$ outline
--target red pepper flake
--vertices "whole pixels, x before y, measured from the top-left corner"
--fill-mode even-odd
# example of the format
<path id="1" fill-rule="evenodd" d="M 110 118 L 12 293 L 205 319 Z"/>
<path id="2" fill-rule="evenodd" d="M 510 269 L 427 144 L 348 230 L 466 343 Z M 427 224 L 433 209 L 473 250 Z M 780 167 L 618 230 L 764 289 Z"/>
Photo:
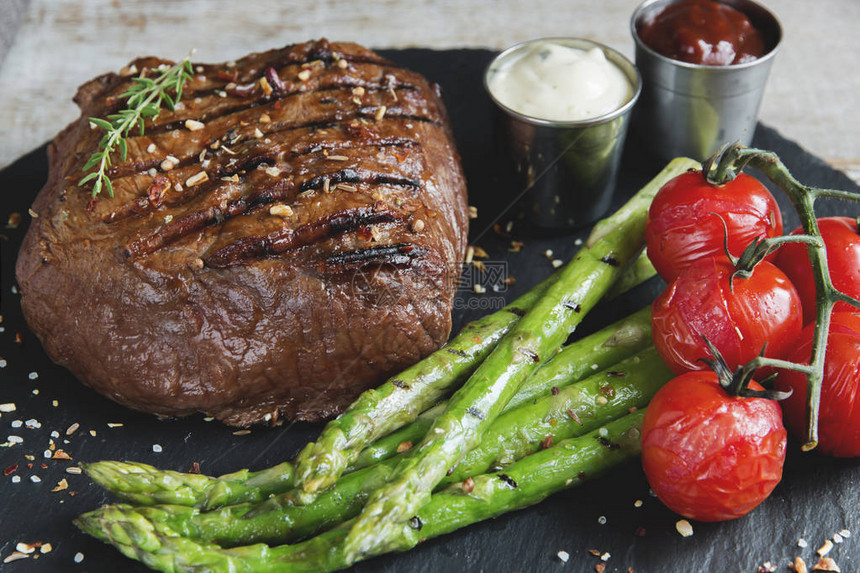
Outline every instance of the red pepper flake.
<path id="1" fill-rule="evenodd" d="M 483 341 L 483 340 L 480 336 L 476 335 L 472 337 L 472 341 L 477 344 L 481 344 Z"/>
<path id="2" fill-rule="evenodd" d="M 558 387 L 557 386 L 553 386 L 551 389 L 552 396 L 553 395 L 558 395 L 560 391 Z"/>
<path id="3" fill-rule="evenodd" d="M 471 493 L 474 489 L 474 481 L 472 477 L 469 477 L 463 482 L 462 487 L 463 491 L 468 494 L 469 493 Z"/>
<path id="4" fill-rule="evenodd" d="M 238 78 L 238 69 L 234 69 L 230 71 L 224 70 L 217 70 L 217 77 L 224 81 L 231 82 L 235 82 Z"/>
<path id="5" fill-rule="evenodd" d="M 597 573 L 603 573 L 605 570 L 606 564 L 601 562 L 601 563 L 596 564 L 594 568 Z"/>
<path id="6" fill-rule="evenodd" d="M 615 395 L 615 391 L 613 387 L 609 385 L 604 385 L 606 386 L 603 386 L 599 389 L 600 393 L 608 398 L 613 398 Z"/>
<path id="7" fill-rule="evenodd" d="M 18 465 L 16 464 L 12 464 L 14 465 L 10 465 L 4 469 L 3 474 L 4 476 L 8 476 L 18 470 Z"/>
<path id="8" fill-rule="evenodd" d="M 46 469 L 48 468 L 47 464 L 43 463 L 41 464 L 40 465 L 41 469 Z"/>
<path id="9" fill-rule="evenodd" d="M 812 571 L 821 571 L 826 572 L 839 573 L 841 570 L 833 559 L 829 557 L 821 557 L 815 565 Z"/>
<path id="10" fill-rule="evenodd" d="M 524 243 L 521 241 L 511 241 L 510 244 L 508 251 L 516 253 L 516 252 L 520 252 L 524 246 Z"/>
<path id="11" fill-rule="evenodd" d="M 21 333 L 20 332 L 16 332 L 15 337 L 15 342 L 18 344 L 22 344 L 23 342 L 23 337 Z"/>
<path id="12" fill-rule="evenodd" d="M 592 556 L 596 556 L 598 557 L 600 556 L 602 552 L 600 550 L 596 549 L 589 549 L 588 551 Z"/>
<path id="13" fill-rule="evenodd" d="M 552 445 L 553 440 L 553 436 L 552 434 L 548 434 L 542 441 L 539 447 L 543 450 L 550 448 Z"/>
<path id="14" fill-rule="evenodd" d="M 279 76 L 277 71 L 272 67 L 268 67 L 265 71 L 265 77 L 276 92 L 285 93 L 287 90 L 286 86 Z"/>
<path id="15" fill-rule="evenodd" d="M 68 454 L 62 450 L 61 449 L 56 451 L 55 451 L 52 457 L 52 459 L 68 460 L 72 460 L 72 457 Z"/>
<path id="16" fill-rule="evenodd" d="M 577 414 L 571 409 L 567 409 L 567 413 L 570 418 L 580 425 L 584 425 L 583 424 L 581 420 Z"/>
<path id="17" fill-rule="evenodd" d="M 512 234 L 498 223 L 494 223 L 492 228 L 495 233 L 500 236 L 504 238 L 510 238 Z"/>
<path id="18" fill-rule="evenodd" d="M 401 453 L 405 452 L 409 450 L 413 447 L 413 443 L 411 441 L 407 440 L 408 441 L 401 442 L 397 447 L 397 453 Z"/>
<path id="19" fill-rule="evenodd" d="M 400 162 L 404 161 L 410 155 L 411 151 L 409 148 L 395 148 L 392 152 L 393 156 Z"/>
<path id="20" fill-rule="evenodd" d="M 171 186 L 171 181 L 166 177 L 159 175 L 154 178 L 153 182 L 147 190 L 147 196 L 150 203 L 153 207 L 158 207 L 162 202 L 164 196 Z"/>
<path id="21" fill-rule="evenodd" d="M 188 469 L 188 473 L 195 474 L 200 474 L 201 470 L 199 462 L 194 461 L 196 462 L 193 462 L 189 470 Z"/>

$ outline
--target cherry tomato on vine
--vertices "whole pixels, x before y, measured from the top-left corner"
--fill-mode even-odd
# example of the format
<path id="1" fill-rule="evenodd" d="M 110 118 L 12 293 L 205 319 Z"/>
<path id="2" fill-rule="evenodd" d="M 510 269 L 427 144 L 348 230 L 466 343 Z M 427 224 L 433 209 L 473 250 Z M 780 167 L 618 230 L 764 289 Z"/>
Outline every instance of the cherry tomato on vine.
<path id="1" fill-rule="evenodd" d="M 660 500 L 672 510 L 686 517 L 702 521 L 715 521 L 731 519 L 745 515 L 767 497 L 781 479 L 786 449 L 786 434 L 779 405 L 772 400 L 761 398 L 745 398 L 729 395 L 720 385 L 717 374 L 711 371 L 698 371 L 678 376 L 658 391 L 647 408 L 642 426 L 642 462 L 649 484 Z M 761 386 L 751 381 L 750 388 L 760 390 Z"/>
<path id="2" fill-rule="evenodd" d="M 714 255 L 724 255 L 724 238 L 728 230 L 728 250 L 734 256 L 738 257 L 754 238 L 782 235 L 782 219 L 779 207 L 770 193 L 757 179 L 742 173 L 733 180 L 721 186 L 710 186 L 700 171 L 689 171 L 669 181 L 656 195 L 649 210 L 645 236 L 649 258 L 661 277 L 669 282 L 694 261 Z M 725 223 L 724 229 L 720 216 Z"/>
<path id="3" fill-rule="evenodd" d="M 817 450 L 825 454 L 840 457 L 860 457 L 860 314 L 852 312 L 832 313 L 826 354 L 819 411 L 819 440 Z M 792 395 L 782 402 L 786 424 L 791 432 L 802 439 L 806 437 L 806 399 L 807 385 L 805 375 L 795 371 L 783 370 L 778 373 L 777 384 L 780 389 L 792 389 Z M 793 362 L 808 363 L 811 355 L 814 324 L 809 324 L 804 328 L 795 349 L 788 358 Z"/>
<path id="4" fill-rule="evenodd" d="M 821 234 L 826 246 L 828 269 L 835 288 L 852 297 L 860 299 L 860 237 L 857 220 L 846 217 L 828 217 L 817 219 Z M 777 252 L 774 262 L 789 278 L 795 286 L 801 298 L 804 325 L 815 319 L 816 305 L 816 292 L 811 265 L 808 258 L 805 244 L 789 243 L 781 246 Z M 850 311 L 853 307 L 843 302 L 837 302 L 834 311 Z M 803 228 L 796 228 L 791 234 L 795 235 L 804 233 Z"/>
<path id="5" fill-rule="evenodd" d="M 665 363 L 675 374 L 708 368 L 699 359 L 710 357 L 703 335 L 716 347 L 732 370 L 758 356 L 767 343 L 765 356 L 782 359 L 791 349 L 802 328 L 800 300 L 794 287 L 780 270 L 766 261 L 759 262 L 748 278 L 737 276 L 731 278 L 736 269 L 726 258 L 709 257 L 695 263 L 679 275 L 654 302 L 652 308 L 652 333 L 656 349 Z"/>

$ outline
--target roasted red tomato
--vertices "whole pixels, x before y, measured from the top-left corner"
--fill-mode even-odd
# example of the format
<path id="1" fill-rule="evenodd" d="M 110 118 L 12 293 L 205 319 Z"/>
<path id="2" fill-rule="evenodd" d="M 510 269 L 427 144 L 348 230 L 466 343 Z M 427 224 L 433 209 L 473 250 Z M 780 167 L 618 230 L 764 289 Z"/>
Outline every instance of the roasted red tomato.
<path id="1" fill-rule="evenodd" d="M 828 217 L 818 219 L 819 228 L 827 249 L 827 261 L 832 282 L 837 289 L 850 296 L 860 299 L 860 235 L 857 221 L 847 217 Z M 802 301 L 804 325 L 815 319 L 816 303 L 816 291 L 811 267 L 805 245 L 798 243 L 790 243 L 779 247 L 774 263 L 783 270 L 796 287 Z M 840 311 L 851 311 L 853 307 L 840 301 L 833 310 Z M 804 233 L 802 228 L 798 228 L 791 232 L 795 235 Z"/>
<path id="2" fill-rule="evenodd" d="M 671 180 L 656 194 L 649 211 L 646 232 L 648 255 L 660 276 L 669 282 L 694 261 L 710 256 L 724 253 L 724 240 L 725 232 L 720 216 L 725 221 L 728 237 L 728 251 L 738 257 L 754 238 L 782 235 L 782 220 L 779 208 L 774 198 L 762 184 L 751 176 L 740 174 L 733 181 L 721 186 L 711 186 L 699 171 L 689 171 Z"/>
<path id="3" fill-rule="evenodd" d="M 642 431 L 642 463 L 651 488 L 670 509 L 686 517 L 702 521 L 715 521 L 731 519 L 745 515 L 767 497 L 781 479 L 786 447 L 786 434 L 779 405 L 770 399 L 731 397 L 719 384 L 717 375 L 709 370 L 684 374 L 672 380 L 657 392 L 646 411 Z M 761 389 L 758 384 L 751 382 L 750 388 Z"/>
<path id="4" fill-rule="evenodd" d="M 819 443 L 817 449 L 825 454 L 840 457 L 860 457 L 860 382 L 860 314 L 849 312 L 840 312 L 832 315 L 826 352 L 819 413 Z M 782 402 L 785 416 L 785 423 L 793 434 L 805 440 L 807 423 L 806 410 L 806 378 L 802 373 L 786 370 L 778 372 L 777 383 L 781 389 L 792 389 L 792 395 Z M 789 360 L 808 364 L 811 354 L 814 324 L 809 324 L 804 329 Z"/>
<path id="5" fill-rule="evenodd" d="M 732 370 L 756 357 L 767 343 L 765 356 L 784 359 L 802 329 L 800 300 L 794 287 L 780 270 L 766 261 L 759 263 L 748 278 L 736 277 L 729 282 L 735 267 L 725 258 L 710 257 L 695 263 L 679 275 L 652 304 L 652 333 L 656 349 L 667 365 L 676 373 L 708 368 L 698 359 L 710 357 L 703 335 L 716 347 Z"/>

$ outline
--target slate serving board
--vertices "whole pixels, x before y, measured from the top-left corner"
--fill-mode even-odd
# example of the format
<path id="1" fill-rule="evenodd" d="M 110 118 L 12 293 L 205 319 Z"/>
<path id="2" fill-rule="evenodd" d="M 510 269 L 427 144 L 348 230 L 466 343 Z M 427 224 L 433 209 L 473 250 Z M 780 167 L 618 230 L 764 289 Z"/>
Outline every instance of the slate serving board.
<path id="1" fill-rule="evenodd" d="M 11 475 L 0 476 L 0 561 L 13 552 L 17 542 L 51 542 L 51 553 L 1 565 L 2 572 L 142 572 L 148 569 L 76 530 L 70 521 L 78 514 L 113 500 L 82 476 L 67 474 L 64 469 L 77 461 L 131 459 L 185 472 L 196 460 L 204 473 L 219 474 L 247 467 L 257 470 L 293 457 L 304 443 L 316 436 L 322 425 L 295 424 L 274 428 L 256 428 L 248 435 L 236 436 L 231 429 L 196 417 L 166 421 L 122 408 L 82 386 L 68 372 L 52 364 L 22 319 L 14 277 L 15 257 L 27 225 L 27 208 L 45 180 L 47 161 L 42 147 L 2 171 L 1 222 L 17 211 L 24 216 L 19 228 L 0 228 L 2 330 L 0 340 L 0 403 L 15 402 L 17 411 L 0 416 L 0 443 L 10 434 L 24 438 L 22 444 L 0 449 L 0 469 L 19 466 Z M 560 494 L 540 504 L 425 543 L 409 553 L 378 558 L 354 567 L 355 572 L 440 571 L 497 572 L 532 571 L 592 571 L 601 560 L 588 550 L 610 553 L 605 571 L 666 572 L 728 571 L 751 572 L 768 561 L 783 569 L 798 554 L 811 564 L 815 548 L 842 528 L 856 532 L 830 553 L 846 572 L 860 570 L 860 465 L 855 460 L 834 460 L 800 452 L 797 442 L 790 443 L 784 480 L 766 502 L 745 518 L 720 524 L 694 524 L 694 536 L 683 539 L 675 530 L 676 517 L 652 497 L 638 463 L 632 463 L 598 480 Z M 426 75 L 442 85 L 469 184 L 470 203 L 478 208 L 479 218 L 472 222 L 471 241 L 486 249 L 495 268 L 516 277 L 516 283 L 501 293 L 491 289 L 502 277 L 484 278 L 488 291 L 479 297 L 464 289 L 458 295 L 453 329 L 485 313 L 502 299 L 511 300 L 554 270 L 543 252 L 552 248 L 555 258 L 568 260 L 576 250 L 575 240 L 587 236 L 587 230 L 554 237 L 515 236 L 526 243 L 521 253 L 508 253 L 508 240 L 488 230 L 495 219 L 506 222 L 510 179 L 495 149 L 491 105 L 482 87 L 482 72 L 494 53 L 481 50 L 432 51 L 416 49 L 384 52 L 392 60 Z M 860 191 L 852 181 L 769 128 L 759 125 L 753 145 L 776 151 L 799 179 L 813 185 Z M 617 206 L 659 170 L 662 164 L 646 156 L 634 137 L 629 138 L 615 200 Z M 664 285 L 655 278 L 608 306 L 596 309 L 579 330 L 584 333 L 649 303 Z M 53 443 L 72 456 L 73 462 L 44 459 L 53 431 L 60 433 Z M 834 202 L 822 204 L 818 214 L 857 214 L 858 206 Z M 795 227 L 798 220 L 777 190 L 788 230 Z M 39 428 L 12 427 L 14 421 L 37 420 Z M 566 565 L 556 555 L 562 549 L 571 555 Z M 69 489 L 50 491 L 65 477 Z M 81 427 L 69 437 L 65 431 L 76 422 Z M 798 538 L 808 539 L 808 548 L 797 547 Z M 153 452 L 153 444 L 161 445 L 162 453 Z"/>

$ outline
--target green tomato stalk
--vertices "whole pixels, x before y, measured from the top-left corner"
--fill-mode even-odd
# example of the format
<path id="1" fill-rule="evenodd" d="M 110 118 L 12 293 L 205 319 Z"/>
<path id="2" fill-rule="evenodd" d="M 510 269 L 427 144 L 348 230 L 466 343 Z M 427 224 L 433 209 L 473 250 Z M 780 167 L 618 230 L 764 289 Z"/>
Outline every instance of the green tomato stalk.
<path id="1" fill-rule="evenodd" d="M 807 379 L 807 437 L 802 449 L 807 451 L 817 447 L 820 397 L 830 320 L 834 304 L 842 300 L 860 309 L 860 302 L 836 289 L 833 285 L 828 268 L 825 246 L 819 230 L 814 209 L 814 202 L 821 197 L 837 198 L 856 202 L 860 200 L 860 195 L 846 191 L 820 188 L 804 185 L 794 178 L 775 153 L 753 148 L 748 148 L 736 143 L 718 152 L 703 165 L 703 174 L 712 185 L 721 185 L 732 180 L 748 165 L 758 169 L 786 193 L 799 217 L 806 235 L 766 239 L 754 244 L 741 255 L 742 264 L 749 267 L 750 259 L 761 258 L 781 244 L 790 241 L 806 243 L 815 281 L 817 306 L 811 359 L 809 364 L 802 364 L 760 356 L 744 367 L 752 370 L 764 365 L 803 372 Z"/>

